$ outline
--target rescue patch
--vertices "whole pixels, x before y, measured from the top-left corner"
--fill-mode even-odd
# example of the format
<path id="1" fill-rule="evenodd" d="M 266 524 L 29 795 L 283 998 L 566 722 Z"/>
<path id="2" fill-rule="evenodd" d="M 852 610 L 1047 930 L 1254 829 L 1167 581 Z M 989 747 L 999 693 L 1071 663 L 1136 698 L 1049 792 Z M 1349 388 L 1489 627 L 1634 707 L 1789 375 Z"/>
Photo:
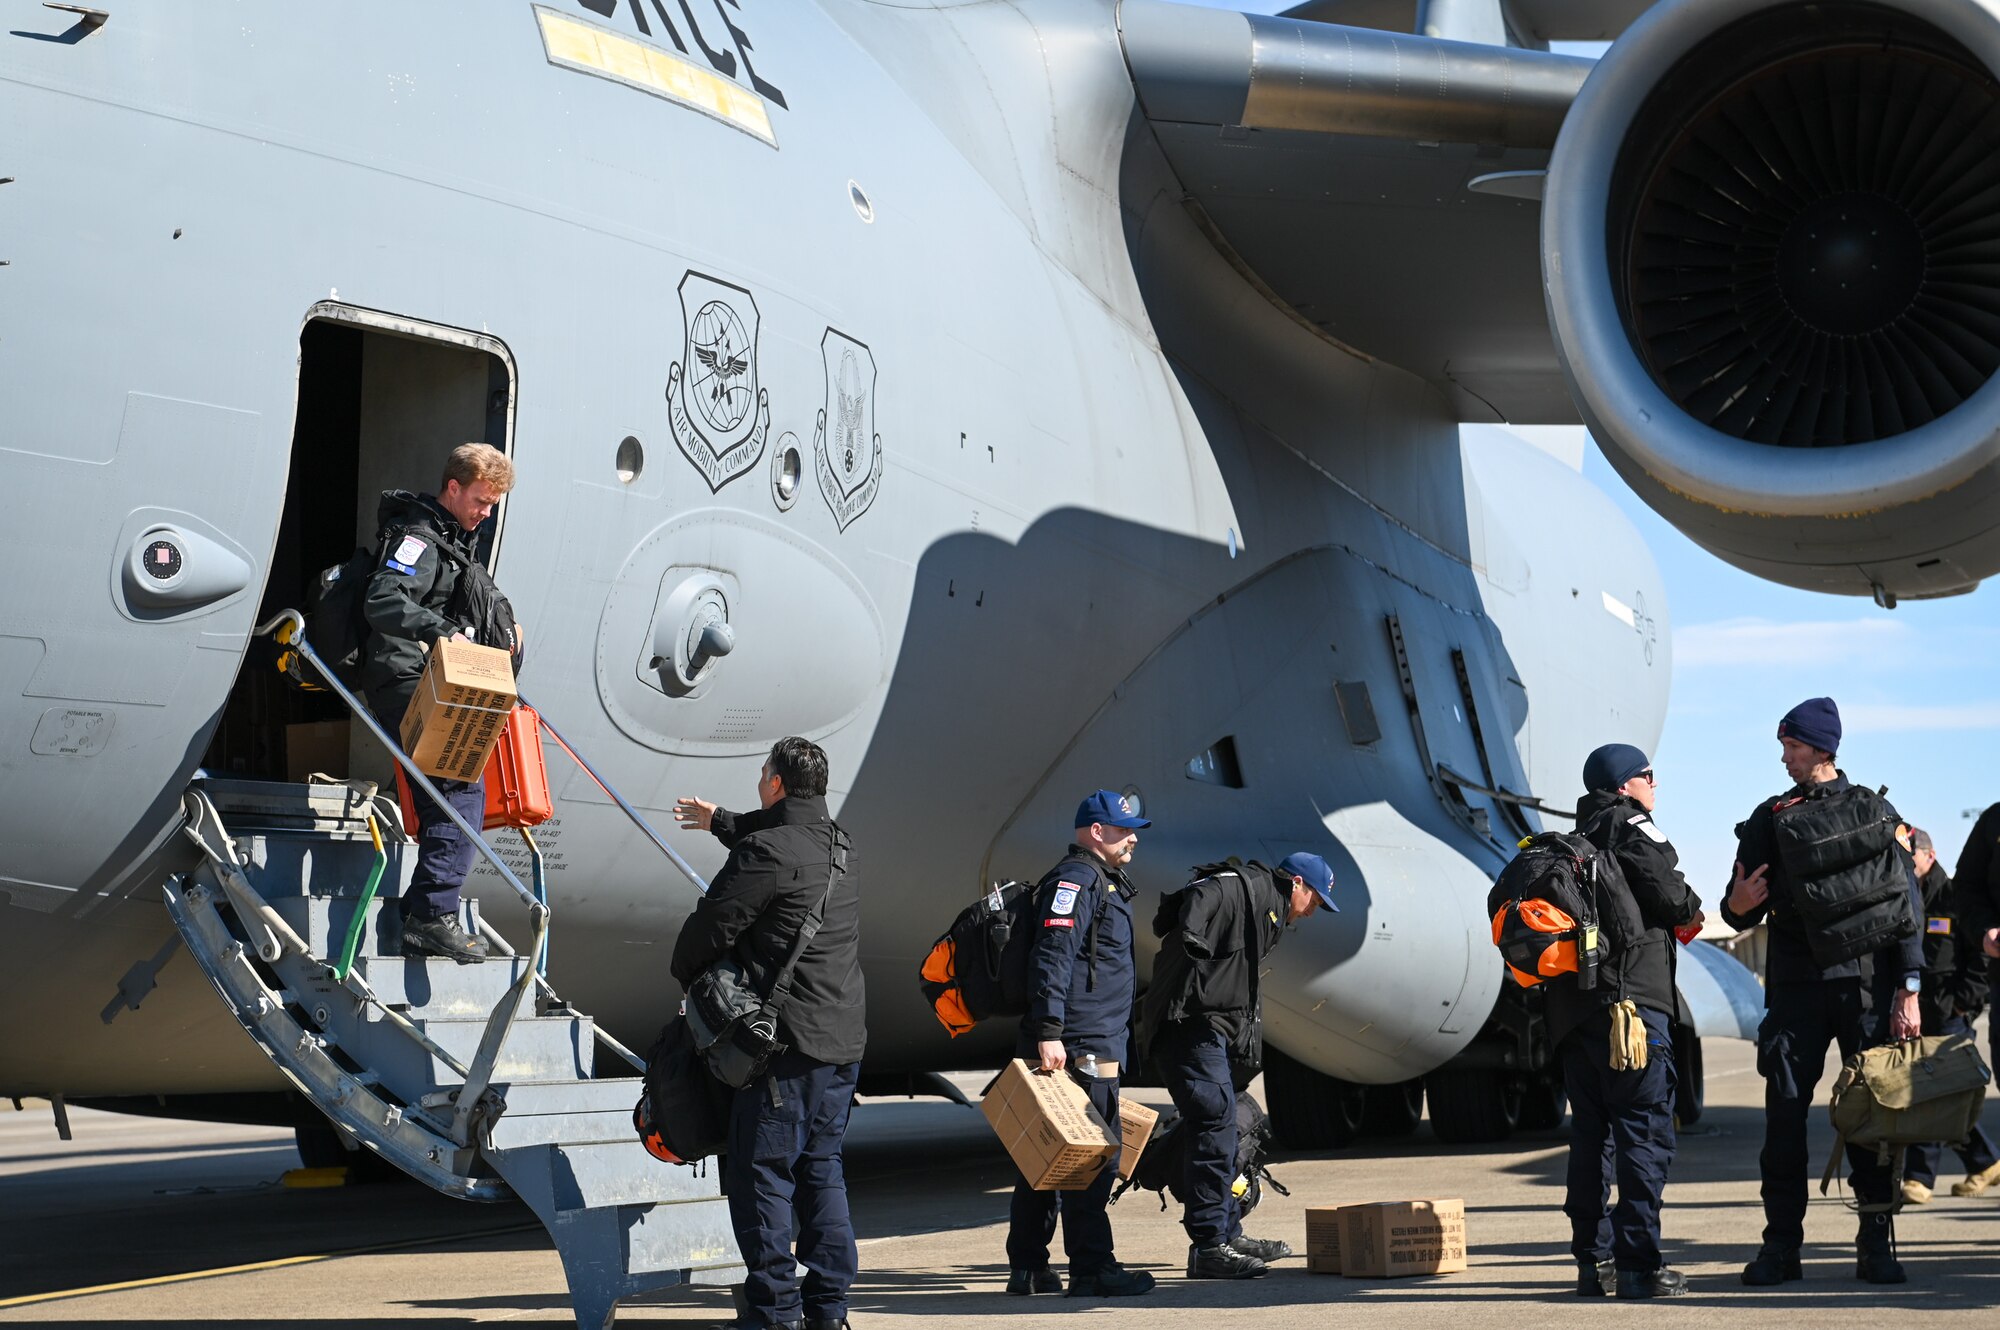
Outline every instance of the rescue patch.
<path id="1" fill-rule="evenodd" d="M 1634 826 L 1655 843 L 1665 844 L 1668 840 L 1646 814 L 1639 814 L 1628 819 L 1628 824 Z"/>
<path id="2" fill-rule="evenodd" d="M 1058 889 L 1054 895 L 1050 908 L 1051 915 L 1067 916 L 1073 913 L 1077 895 L 1076 888 L 1066 886 Z"/>
<path id="3" fill-rule="evenodd" d="M 1952 931 L 1952 919 L 1948 917 L 1929 917 L 1927 921 L 1926 932 L 1930 934 L 1949 935 Z"/>
<path id="4" fill-rule="evenodd" d="M 428 548 L 428 543 L 419 536 L 405 535 L 394 551 L 385 556 L 384 566 L 406 574 L 416 574 L 418 561 Z"/>
<path id="5" fill-rule="evenodd" d="M 1074 928 L 1074 920 L 1069 918 L 1056 918 L 1052 917 L 1044 920 L 1044 926 L 1070 928 Z"/>

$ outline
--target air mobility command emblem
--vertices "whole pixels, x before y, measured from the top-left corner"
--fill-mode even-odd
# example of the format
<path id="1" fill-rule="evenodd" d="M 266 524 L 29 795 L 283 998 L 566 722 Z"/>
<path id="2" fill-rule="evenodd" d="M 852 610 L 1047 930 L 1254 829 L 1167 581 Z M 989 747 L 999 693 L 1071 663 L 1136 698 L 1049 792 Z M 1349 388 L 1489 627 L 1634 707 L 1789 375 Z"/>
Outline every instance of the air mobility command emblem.
<path id="1" fill-rule="evenodd" d="M 678 446 L 714 492 L 755 465 L 763 453 L 769 429 L 768 394 L 758 381 L 759 314 L 752 295 L 743 289 L 690 270 L 678 288 L 684 316 L 683 355 L 672 365 L 666 391 L 671 427 Z"/>
<path id="2" fill-rule="evenodd" d="M 869 347 L 829 327 L 822 340 L 826 398 L 816 426 L 814 449 L 819 486 L 842 531 L 870 507 L 881 484 L 883 457 L 880 437 L 875 431 L 876 367 Z"/>

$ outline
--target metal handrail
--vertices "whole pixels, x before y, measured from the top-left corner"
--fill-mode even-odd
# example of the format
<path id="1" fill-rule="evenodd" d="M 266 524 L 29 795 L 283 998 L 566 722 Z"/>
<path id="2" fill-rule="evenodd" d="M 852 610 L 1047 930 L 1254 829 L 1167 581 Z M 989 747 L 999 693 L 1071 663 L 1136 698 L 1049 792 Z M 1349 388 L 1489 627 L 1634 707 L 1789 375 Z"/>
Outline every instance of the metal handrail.
<path id="1" fill-rule="evenodd" d="M 678 852 L 674 850 L 628 801 L 567 741 L 549 720 L 547 714 L 536 708 L 542 726 L 578 765 L 614 802 L 643 833 L 667 856 L 681 873 L 705 896 L 709 890 L 708 884 Z M 523 705 L 533 706 L 523 694 L 519 699 Z"/>

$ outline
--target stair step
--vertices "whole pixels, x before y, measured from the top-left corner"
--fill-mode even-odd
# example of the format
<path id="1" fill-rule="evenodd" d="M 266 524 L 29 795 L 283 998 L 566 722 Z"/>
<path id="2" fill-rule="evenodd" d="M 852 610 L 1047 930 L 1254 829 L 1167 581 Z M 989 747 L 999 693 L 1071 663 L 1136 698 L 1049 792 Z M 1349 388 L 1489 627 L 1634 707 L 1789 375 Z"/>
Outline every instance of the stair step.
<path id="1" fill-rule="evenodd" d="M 594 1025 L 590 1017 L 557 1016 L 537 1017 L 522 1015 L 514 1021 L 490 1079 L 494 1082 L 589 1079 L 594 1063 Z M 487 1020 L 484 1016 L 476 1018 L 421 1019 L 415 1021 L 428 1037 L 463 1062 L 470 1063 L 486 1030 Z M 437 1069 L 441 1083 L 454 1083 L 457 1077 L 441 1064 Z"/>
<path id="2" fill-rule="evenodd" d="M 302 897 L 356 898 L 362 894 L 376 858 L 372 842 L 312 834 L 265 833 L 234 836 L 247 879 L 260 894 L 273 902 Z M 416 845 L 399 840 L 388 840 L 383 848 L 387 859 L 377 897 L 396 898 L 416 866 Z"/>
<path id="3" fill-rule="evenodd" d="M 339 897 L 275 896 L 265 893 L 270 905 L 305 942 L 316 956 L 331 959 L 338 958 L 359 901 L 350 896 Z M 369 904 L 356 957 L 399 956 L 401 944 L 400 909 L 385 909 L 385 901 L 379 898 Z"/>
<path id="4" fill-rule="evenodd" d="M 630 1132 L 628 1111 L 626 1138 L 622 1141 L 545 1147 L 551 1172 L 551 1194 L 556 1210 L 566 1211 L 694 1201 L 716 1197 L 719 1184 L 715 1172 L 665 1163 L 652 1157 Z M 730 1232 L 725 1216 L 722 1232 Z"/>
<path id="5" fill-rule="evenodd" d="M 511 1110 L 489 1126 L 489 1137 L 492 1148 L 500 1150 L 547 1146 L 567 1147 L 631 1142 L 636 1140 L 631 1111 L 641 1092 L 635 1087 L 622 1107 L 603 1111 L 518 1116 Z"/>
<path id="6" fill-rule="evenodd" d="M 495 1085 L 496 1091 L 502 1093 L 507 1103 L 507 1116 L 511 1118 L 620 1111 L 629 1113 L 643 1086 L 641 1078 L 629 1076 L 575 1080 L 549 1080 Z"/>
<path id="7" fill-rule="evenodd" d="M 625 1235 L 625 1268 L 631 1275 L 681 1269 L 697 1273 L 694 1283 L 736 1282 L 744 1271 L 725 1199 L 715 1198 L 676 1204 L 621 1208 L 617 1215 Z"/>
<path id="8" fill-rule="evenodd" d="M 460 965 L 448 959 L 389 955 L 359 956 L 355 968 L 385 1004 L 409 1007 L 410 1016 L 424 1018 L 482 1018 L 490 1012 L 520 975 L 526 958 L 497 956 L 483 963 Z M 371 1019 L 379 1019 L 381 1014 L 370 1007 Z"/>

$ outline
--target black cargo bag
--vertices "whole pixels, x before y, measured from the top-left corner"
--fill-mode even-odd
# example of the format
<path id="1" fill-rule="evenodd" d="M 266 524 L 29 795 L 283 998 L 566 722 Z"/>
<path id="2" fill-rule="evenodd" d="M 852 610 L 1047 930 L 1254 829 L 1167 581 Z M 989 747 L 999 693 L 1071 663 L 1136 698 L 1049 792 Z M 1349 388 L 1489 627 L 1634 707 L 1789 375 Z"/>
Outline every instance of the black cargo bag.
<path id="1" fill-rule="evenodd" d="M 711 1074 L 684 1016 L 676 1015 L 663 1029 L 647 1057 L 643 1091 L 632 1115 L 636 1132 L 648 1152 L 665 1163 L 692 1164 L 724 1152 L 734 1092 Z"/>
<path id="2" fill-rule="evenodd" d="M 1192 1136 L 1176 1109 L 1163 1110 L 1130 1178 L 1121 1180 L 1111 1199 L 1115 1201 L 1133 1187 L 1160 1192 L 1162 1211 L 1168 1207 L 1168 1195 L 1185 1206 L 1187 1199 L 1181 1192 L 1189 1160 Z M 1264 1184 L 1282 1195 L 1291 1194 L 1270 1172 L 1263 1161 L 1270 1148 L 1273 1130 L 1265 1111 L 1247 1091 L 1238 1091 L 1235 1098 L 1238 1139 L 1235 1179 L 1238 1218 L 1248 1215 L 1258 1205 Z"/>

